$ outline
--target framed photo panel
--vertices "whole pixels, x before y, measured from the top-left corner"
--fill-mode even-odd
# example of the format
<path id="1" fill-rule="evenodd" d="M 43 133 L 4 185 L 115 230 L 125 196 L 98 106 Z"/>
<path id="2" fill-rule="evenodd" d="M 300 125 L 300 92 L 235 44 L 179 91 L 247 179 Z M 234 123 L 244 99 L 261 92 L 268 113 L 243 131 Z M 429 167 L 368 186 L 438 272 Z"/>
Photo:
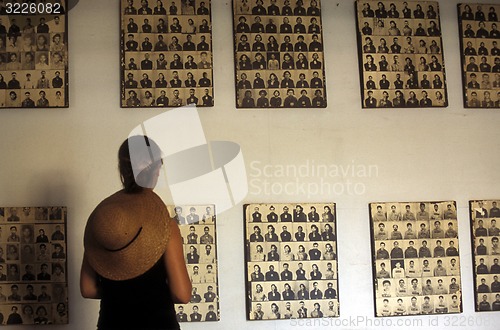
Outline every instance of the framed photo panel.
<path id="1" fill-rule="evenodd" d="M 259 0 L 255 1 L 239 0 L 233 0 L 233 22 L 235 67 L 236 107 L 240 109 L 299 108 L 325 108 L 327 104 L 326 97 L 325 74 L 324 66 L 325 62 L 321 16 L 321 0 L 304 1 L 276 0 Z"/>
<path id="2" fill-rule="evenodd" d="M 471 225 L 473 258 L 474 270 L 475 309 L 479 312 L 488 311 L 500 311 L 500 265 L 499 261 L 500 257 L 500 229 L 497 223 L 500 219 L 500 209 L 497 207 L 500 200 L 475 200 L 469 202 Z"/>
<path id="3" fill-rule="evenodd" d="M 355 2 L 357 17 L 358 53 L 361 88 L 362 107 L 366 109 L 377 108 L 417 108 L 446 107 L 448 103 L 439 10 L 439 3 L 435 1 L 387 1 L 359 0 Z"/>
<path id="4" fill-rule="evenodd" d="M 336 212 L 335 203 L 268 204 L 244 204 L 245 228 L 245 246 L 247 305 L 247 320 L 256 320 L 337 317 L 339 313 L 337 241 L 336 230 Z"/>
<path id="5" fill-rule="evenodd" d="M 500 31 L 498 28 L 498 12 L 500 9 L 500 4 L 463 3 L 458 5 L 461 56 L 463 79 L 464 108 L 500 108 Z"/>
<path id="6" fill-rule="evenodd" d="M 202 322 L 217 321 L 220 319 L 219 312 L 219 297 L 217 268 L 216 214 L 214 205 L 184 205 L 182 206 L 167 206 L 169 212 L 174 218 L 178 222 L 183 240 L 185 258 L 193 289 L 191 298 L 189 304 L 175 304 L 178 322 Z"/>
<path id="7" fill-rule="evenodd" d="M 441 201 L 437 202 L 399 202 L 369 203 L 372 244 L 373 268 L 375 305 L 375 315 L 379 317 L 458 313 L 462 311 L 459 246 L 456 205 L 455 201 Z"/>
<path id="8" fill-rule="evenodd" d="M 4 318 L 2 324 L 10 325 L 17 324 L 27 325 L 40 324 L 68 324 L 68 310 L 67 243 L 66 239 L 67 213 L 66 207 L 0 207 L 0 312 Z"/>
<path id="9" fill-rule="evenodd" d="M 11 1 L 3 1 L 0 5 L 0 108 L 52 108 L 69 106 L 68 65 L 68 18 L 66 14 L 67 0 L 34 0 L 25 2 Z"/>
<path id="10" fill-rule="evenodd" d="M 211 0 L 168 1 L 162 0 L 152 2 L 135 0 L 120 0 L 121 34 L 121 107 L 127 108 L 140 107 L 176 107 L 191 104 L 202 107 L 213 107 L 212 37 L 211 32 Z"/>

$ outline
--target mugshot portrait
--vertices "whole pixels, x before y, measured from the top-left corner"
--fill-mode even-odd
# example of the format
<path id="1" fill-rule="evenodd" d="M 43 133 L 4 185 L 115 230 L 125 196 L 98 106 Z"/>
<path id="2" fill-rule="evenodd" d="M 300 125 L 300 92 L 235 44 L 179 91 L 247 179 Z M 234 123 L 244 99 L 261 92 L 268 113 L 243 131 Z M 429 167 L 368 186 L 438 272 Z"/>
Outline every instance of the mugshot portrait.
<path id="1" fill-rule="evenodd" d="M 357 18 L 358 54 L 361 82 L 362 108 L 407 108 L 444 107 L 448 105 L 439 16 L 438 2 L 429 2 L 421 3 L 413 1 L 397 1 L 389 3 L 377 1 L 356 1 Z"/>
<path id="2" fill-rule="evenodd" d="M 0 225 L 0 309 L 6 318 L 19 318 L 23 324 L 68 324 L 67 276 L 66 229 L 67 212 L 66 207 L 55 207 L 4 207 L 4 216 Z M 37 315 L 35 308 L 43 307 Z M 13 303 L 18 311 L 11 310 Z"/>
<path id="3" fill-rule="evenodd" d="M 233 0 L 233 20 L 236 103 L 238 109 L 303 108 L 326 108 L 327 100 L 325 82 L 324 55 L 324 47 L 322 33 L 320 1 L 314 0 L 310 2 L 282 0 L 250 1 Z"/>
<path id="4" fill-rule="evenodd" d="M 385 202 L 369 204 L 373 263 L 373 275 L 376 280 L 374 290 L 376 316 L 395 316 L 429 314 L 456 313 L 461 312 L 461 287 L 458 227 L 455 201 L 439 201 L 437 202 Z"/>
<path id="5" fill-rule="evenodd" d="M 211 15 L 210 1 L 173 1 L 169 3 L 161 0 L 156 2 L 154 9 L 148 2 L 144 8 L 141 2 L 135 1 L 121 0 L 121 33 L 121 107 L 177 107 L 190 104 L 194 104 L 201 107 L 213 107 L 213 89 Z M 141 78 L 145 73 L 151 81 L 149 84 L 141 84 Z"/>
<path id="6" fill-rule="evenodd" d="M 327 315 L 334 317 L 339 315 L 338 304 L 337 241 L 335 204 L 314 203 L 276 204 L 264 203 L 266 204 L 248 204 L 244 206 L 245 221 L 245 249 L 247 301 L 248 320 L 271 319 L 312 318 Z M 299 301 L 303 302 L 303 309 Z"/>
<path id="7" fill-rule="evenodd" d="M 480 312 L 485 311 L 499 310 L 500 304 L 497 296 L 500 291 L 500 266 L 499 262 L 500 256 L 500 230 L 497 223 L 499 220 L 500 210 L 498 207 L 500 200 L 471 200 L 469 203 L 469 209 L 471 228 L 471 237 L 473 249 L 472 255 L 474 268 L 474 284 L 475 310 Z"/>
<path id="8" fill-rule="evenodd" d="M 500 32 L 498 29 L 498 19 L 497 14 L 500 9 L 500 6 L 496 4 L 471 4 L 463 3 L 457 5 L 458 13 L 458 23 L 459 27 L 462 71 L 463 103 L 465 108 L 500 108 L 500 49 L 498 43 L 500 36 Z"/>
<path id="9" fill-rule="evenodd" d="M 7 108 L 46 108 L 69 107 L 68 88 L 68 48 L 67 17 L 64 10 L 67 6 L 67 1 L 59 1 L 60 6 L 56 13 L 51 10 L 51 15 L 46 12 L 32 15 L 17 15 L 10 17 L 6 15 L 0 17 L 0 107 Z M 44 1 L 32 1 L 41 8 L 50 5 Z"/>
<path id="10" fill-rule="evenodd" d="M 218 262 L 217 250 L 216 213 L 215 205 L 167 205 L 170 216 L 179 224 L 180 233 L 182 238 L 184 255 L 188 272 L 193 288 L 191 298 L 189 304 L 175 304 L 175 309 L 177 313 L 177 320 L 180 322 L 195 322 L 216 321 L 220 320 L 219 311 Z"/>

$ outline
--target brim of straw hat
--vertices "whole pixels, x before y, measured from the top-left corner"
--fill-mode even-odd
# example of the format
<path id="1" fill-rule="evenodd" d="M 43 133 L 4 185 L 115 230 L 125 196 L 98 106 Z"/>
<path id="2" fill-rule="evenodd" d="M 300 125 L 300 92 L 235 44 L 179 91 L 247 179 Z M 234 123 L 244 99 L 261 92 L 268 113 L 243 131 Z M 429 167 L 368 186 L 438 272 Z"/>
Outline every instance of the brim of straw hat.
<path id="1" fill-rule="evenodd" d="M 85 254 L 89 263 L 96 272 L 105 278 L 113 280 L 128 280 L 141 275 L 153 267 L 164 253 L 170 236 L 170 229 L 169 225 L 172 221 L 165 205 L 159 196 L 149 189 L 145 189 L 138 193 L 127 193 L 120 191 L 103 200 L 95 209 L 89 217 L 85 230 L 84 240 Z M 127 240 L 125 245 L 121 240 L 124 236 Z M 122 246 L 114 244 L 119 241 Z"/>

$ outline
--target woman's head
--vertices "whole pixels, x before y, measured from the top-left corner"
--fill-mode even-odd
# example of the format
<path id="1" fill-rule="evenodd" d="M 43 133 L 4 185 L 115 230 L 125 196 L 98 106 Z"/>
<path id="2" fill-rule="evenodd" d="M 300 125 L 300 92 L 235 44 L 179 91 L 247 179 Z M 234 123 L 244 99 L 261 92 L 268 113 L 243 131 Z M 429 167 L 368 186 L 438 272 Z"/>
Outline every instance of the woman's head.
<path id="1" fill-rule="evenodd" d="M 159 171 L 162 164 L 162 154 L 161 150 L 157 144 L 146 136 L 133 136 L 125 140 L 120 147 L 118 154 L 120 175 L 122 183 L 126 192 L 138 192 L 145 188 L 154 188 L 158 179 Z"/>

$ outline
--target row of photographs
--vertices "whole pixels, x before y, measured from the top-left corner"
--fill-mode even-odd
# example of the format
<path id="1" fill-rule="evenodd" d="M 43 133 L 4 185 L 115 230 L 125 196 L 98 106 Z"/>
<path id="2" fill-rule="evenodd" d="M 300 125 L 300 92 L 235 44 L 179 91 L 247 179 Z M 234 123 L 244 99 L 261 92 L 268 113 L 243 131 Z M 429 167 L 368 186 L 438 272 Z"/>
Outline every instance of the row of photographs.
<path id="1" fill-rule="evenodd" d="M 30 223 L 44 221 L 60 221 L 58 222 L 66 221 L 67 211 L 66 207 L 0 207 L 0 223 L 5 221 L 12 222 L 16 222 L 21 221 L 24 223 Z"/>
<path id="2" fill-rule="evenodd" d="M 60 258 L 56 258 L 51 262 L 49 261 L 41 263 L 31 264 L 21 264 L 15 263 L 0 264 L 0 282 L 17 282 L 22 281 L 22 283 L 31 283 L 31 281 L 56 282 L 66 282 L 67 280 L 65 268 L 65 260 Z M 6 269 L 6 275 L 4 272 L 4 265 Z M 20 269 L 24 269 L 21 274 Z"/>
<path id="3" fill-rule="evenodd" d="M 126 90 L 124 94 L 128 97 L 123 99 L 122 104 L 127 107 L 179 107 L 185 105 L 192 104 L 205 107 L 213 106 L 213 98 L 210 94 L 210 89 L 204 88 L 197 89 L 193 88 L 186 90 L 182 88 L 177 89 L 162 89 L 140 90 Z"/>
<path id="4" fill-rule="evenodd" d="M 334 299 L 328 300 L 310 300 L 290 301 L 268 302 L 252 302 L 248 317 L 249 320 L 266 320 L 289 319 L 321 318 L 324 317 L 339 317 L 339 305 L 338 300 Z"/>
<path id="5" fill-rule="evenodd" d="M 258 93 L 259 97 L 257 97 L 257 91 L 253 92 L 252 90 L 242 90 L 238 91 L 238 96 L 237 104 L 242 108 L 282 108 L 280 107 L 289 108 L 322 108 L 326 107 L 326 100 L 321 89 L 317 89 L 308 91 L 308 89 L 300 89 L 300 96 L 296 98 L 294 89 L 290 88 L 281 91 L 276 89 L 270 90 L 259 90 Z M 270 98 L 266 97 L 269 93 Z"/>
<path id="6" fill-rule="evenodd" d="M 391 72 L 385 73 L 380 73 L 377 72 L 373 73 L 365 73 L 366 89 L 371 90 L 379 89 L 383 90 L 420 89 L 443 89 L 443 82 L 442 73 L 433 73 L 417 72 L 409 74 L 403 73 L 403 77 L 401 77 L 402 73 L 395 73 Z"/>
<path id="7" fill-rule="evenodd" d="M 297 1 L 285 0 L 257 0 L 253 3 L 248 3 L 252 1 L 244 0 L 233 0 L 233 9 L 236 14 L 251 15 L 255 16 L 256 15 L 263 16 L 261 15 L 278 16 L 320 16 L 321 12 L 321 3 L 317 0 L 312 0 L 307 4 L 302 0 Z"/>
<path id="8" fill-rule="evenodd" d="M 301 204 L 281 204 L 277 203 L 263 206 L 259 205 L 254 206 L 253 209 L 249 207 L 246 208 L 246 217 L 249 221 L 247 222 L 335 222 L 335 208 L 334 204 L 308 204 L 306 208 Z"/>
<path id="9" fill-rule="evenodd" d="M 458 236 L 457 227 L 457 220 L 422 220 L 412 221 L 406 220 L 404 223 L 399 220 L 391 220 L 387 221 L 380 221 L 374 224 L 373 231 L 374 240 L 403 240 L 401 239 L 409 240 L 435 238 L 454 238 Z"/>
<path id="10" fill-rule="evenodd" d="M 358 12 L 364 17 L 389 18 L 409 18 L 422 19 L 426 18 L 430 19 L 434 19 L 438 17 L 438 9 L 437 2 L 431 1 L 408 2 L 406 1 L 367 1 L 361 2 L 358 2 Z"/>
<path id="11" fill-rule="evenodd" d="M 459 15 L 462 20 L 490 21 L 494 21 L 494 22 L 498 21 L 498 16 L 496 11 L 500 9 L 498 5 L 490 4 L 463 4 L 459 6 Z M 471 8 L 474 7 L 475 11 Z"/>
<path id="12" fill-rule="evenodd" d="M 483 56 L 496 56 L 500 55 L 500 48 L 498 48 L 498 41 L 495 39 L 492 40 L 488 39 L 465 38 L 463 39 L 463 43 L 462 54 L 468 56 L 474 56 L 478 55 Z"/>
<path id="13" fill-rule="evenodd" d="M 135 52 L 125 54 L 124 59 L 126 63 L 124 73 L 128 78 L 128 71 L 135 70 L 143 70 L 147 71 L 154 70 L 162 70 L 173 69 L 177 70 L 182 69 L 190 70 L 203 69 L 208 69 L 212 68 L 211 55 L 209 52 L 202 51 L 200 52 L 190 52 L 185 54 L 173 53 L 175 54 L 167 53 L 145 53 L 143 54 Z M 180 70 L 182 75 L 184 71 Z"/>
<path id="14" fill-rule="evenodd" d="M 5 304 L 21 302 L 31 302 L 35 301 L 42 302 L 60 302 L 66 300 L 65 294 L 61 292 L 62 288 L 60 284 L 50 285 L 52 284 L 34 282 L 24 285 L 6 283 L 1 285 L 0 304 L 4 305 Z M 3 288 L 8 288 L 8 290 L 3 290 Z"/>
<path id="15" fill-rule="evenodd" d="M 0 12 L 0 35 L 14 36 L 18 36 L 26 34 L 41 33 L 66 33 L 66 16 L 54 14 L 52 15 L 16 15 L 14 16 L 6 15 L 5 12 Z"/>
<path id="16" fill-rule="evenodd" d="M 185 259 L 189 276 L 193 285 L 192 292 L 189 304 L 176 304 L 177 318 L 178 322 L 194 322 L 219 321 L 219 293 L 217 273 L 217 246 L 216 223 L 216 210 L 214 205 L 183 205 L 173 206 L 169 205 L 167 208 L 170 214 L 179 225 L 183 243 Z"/>
<path id="17" fill-rule="evenodd" d="M 439 314 L 459 313 L 462 311 L 461 298 L 461 294 L 443 294 L 441 295 L 434 295 L 421 297 L 417 296 L 410 297 L 390 298 L 379 298 L 381 301 L 380 306 L 377 310 L 377 315 L 385 317 L 392 316 L 418 315 Z"/>
<path id="18" fill-rule="evenodd" d="M 415 255 L 407 256 L 403 259 L 394 259 L 390 260 L 378 259 L 375 262 L 375 278 L 416 278 L 436 276 L 456 276 L 460 275 L 460 268 L 459 261 L 456 255 L 452 257 L 441 257 L 437 258 L 425 257 L 418 258 Z"/>
<path id="19" fill-rule="evenodd" d="M 156 2 L 156 6 L 150 7 L 148 1 L 141 1 L 139 5 L 134 5 L 134 0 L 122 0 L 121 3 L 124 15 L 196 15 L 208 15 L 210 12 L 210 0 L 188 0 L 179 2 L 174 1 L 167 7 L 164 6 L 164 1 L 160 0 Z"/>
<path id="20" fill-rule="evenodd" d="M 438 37 L 422 37 L 415 40 L 408 36 L 400 39 L 399 37 L 381 38 L 379 39 L 376 45 L 371 37 L 364 37 L 364 42 L 362 49 L 364 54 L 368 53 L 372 54 L 376 53 L 383 54 L 441 54 L 441 48 L 438 44 L 440 40 Z M 400 40 L 405 41 L 400 45 Z"/>
<path id="21" fill-rule="evenodd" d="M 4 306 L 0 306 L 0 317 L 1 321 L 0 324 L 5 325 L 25 325 L 58 324 L 68 324 L 68 315 L 67 304 L 64 302 L 60 302 L 56 304 L 35 304 L 31 303 L 23 304 L 15 304 L 11 303 Z"/>
<path id="22" fill-rule="evenodd" d="M 276 301 L 322 299 L 337 299 L 337 293 L 334 287 L 338 287 L 336 281 L 332 280 L 333 281 L 304 281 L 293 283 L 294 287 L 288 283 L 277 282 L 273 283 L 252 283 L 252 301 Z"/>
<path id="23" fill-rule="evenodd" d="M 7 263 L 18 262 L 28 263 L 34 261 L 43 262 L 58 259 L 66 259 L 65 244 L 61 242 L 51 244 L 47 243 L 33 244 L 29 244 L 9 243 L 0 245 L 0 263 L 7 262 Z"/>
<path id="24" fill-rule="evenodd" d="M 336 240 L 335 229 L 334 223 L 324 223 L 310 224 L 292 223 L 288 224 L 284 223 L 278 224 L 263 223 L 261 224 L 253 222 L 247 224 L 247 239 L 251 242 L 306 242 L 319 241 L 332 242 Z M 279 228 L 279 232 L 275 231 L 277 226 Z"/>
<path id="25" fill-rule="evenodd" d="M 439 36 L 441 32 L 438 27 L 435 19 L 402 19 L 392 18 L 388 19 L 376 18 L 361 18 L 360 21 L 361 32 L 363 35 L 384 36 L 409 36 L 426 37 Z"/>
<path id="26" fill-rule="evenodd" d="M 18 90 L 0 90 L 0 107 L 15 108 L 33 108 L 37 107 L 41 108 L 54 107 L 65 107 L 67 104 L 67 94 L 65 94 L 65 89 L 52 89 L 48 90 L 36 89 L 22 90 L 16 89 Z"/>
<path id="27" fill-rule="evenodd" d="M 64 233 L 66 228 L 63 224 L 53 224 L 41 223 L 35 224 L 31 223 L 19 225 L 15 222 L 11 223 L 0 225 L 0 243 L 5 242 L 9 242 L 26 244 L 41 243 L 49 243 L 49 241 L 64 241 L 65 237 Z"/>
<path id="28" fill-rule="evenodd" d="M 260 263 L 255 262 L 253 263 L 249 262 L 247 270 L 249 274 L 248 279 L 249 283 L 258 282 L 290 281 L 323 280 L 329 280 L 336 279 L 336 261 L 333 259 L 316 260 L 296 259 L 299 261 L 283 261 L 279 262 L 275 261 L 266 261 L 266 262 L 259 260 Z"/>
<path id="29" fill-rule="evenodd" d="M 185 34 L 210 33 L 211 27 L 207 18 L 201 16 L 199 17 L 194 16 L 186 17 L 166 17 L 162 16 L 158 17 L 154 17 L 146 16 L 147 18 L 140 16 L 126 15 L 122 23 L 127 33 L 178 33 Z"/>
<path id="30" fill-rule="evenodd" d="M 382 289 L 377 291 L 377 297 L 382 298 L 410 296 L 420 296 L 418 295 L 426 296 L 446 294 L 455 294 L 461 291 L 460 290 L 459 281 L 460 277 L 456 276 L 452 276 L 448 277 L 420 278 L 410 278 L 406 279 L 402 278 L 388 279 L 377 279 L 377 287 Z"/>
<path id="31" fill-rule="evenodd" d="M 135 34 L 127 34 L 127 40 L 125 43 L 125 52 L 140 51 L 144 52 L 149 51 L 156 51 L 154 52 L 162 51 L 166 52 L 171 51 L 210 51 L 211 45 L 207 41 L 210 36 L 209 34 L 198 35 L 194 36 L 190 35 L 182 36 L 175 34 L 165 36 L 162 34 L 155 35 L 147 34 L 133 35 Z"/>
<path id="32" fill-rule="evenodd" d="M 264 17 L 264 23 L 261 16 L 248 16 L 248 20 L 246 16 L 238 16 L 238 23 L 235 27 L 236 33 L 258 33 L 281 34 L 317 34 L 321 32 L 321 28 L 318 24 L 318 18 L 316 17 L 307 18 L 307 17 L 298 16 L 295 18 L 295 22 L 291 22 L 289 17 L 285 16 L 280 20 L 275 21 L 276 17 L 273 16 L 269 17 Z M 253 19 L 253 21 L 248 24 L 247 22 Z"/>
<path id="33" fill-rule="evenodd" d="M 273 72 L 269 73 L 271 71 L 259 71 L 254 72 L 255 77 L 252 82 L 249 80 L 246 72 L 241 73 L 237 82 L 237 86 L 240 90 L 253 89 L 265 89 L 267 84 L 267 88 L 287 88 L 285 89 L 296 88 L 304 89 L 313 88 L 322 88 L 324 85 L 324 80 L 320 76 L 318 71 L 315 71 L 306 75 L 306 72 L 283 71 Z M 269 74 L 267 82 L 263 79 L 267 78 L 267 72 Z M 281 79 L 277 76 L 280 75 Z"/>
<path id="34" fill-rule="evenodd" d="M 386 90 L 382 91 L 376 90 L 369 90 L 364 92 L 364 104 L 365 108 L 402 108 L 406 107 L 409 108 L 428 107 L 435 106 L 444 107 L 448 104 L 447 99 L 444 94 L 445 90 L 440 90 L 428 92 L 427 90 Z"/>

